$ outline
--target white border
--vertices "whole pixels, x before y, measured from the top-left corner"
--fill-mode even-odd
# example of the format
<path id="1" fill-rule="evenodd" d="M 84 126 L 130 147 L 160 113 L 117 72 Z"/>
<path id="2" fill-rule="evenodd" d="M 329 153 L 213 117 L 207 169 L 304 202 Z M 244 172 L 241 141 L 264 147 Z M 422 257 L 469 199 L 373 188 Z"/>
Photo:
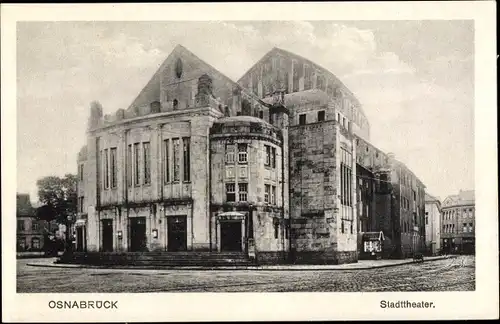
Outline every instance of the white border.
<path id="1" fill-rule="evenodd" d="M 1 119 L 2 149 L 2 316 L 4 321 L 49 321 L 56 322 L 79 321 L 91 322 L 104 321 L 176 321 L 271 320 L 430 319 L 467 319 L 498 318 L 498 237 L 496 115 L 496 41 L 495 26 L 496 10 L 495 3 L 490 1 L 472 2 L 455 2 L 273 3 L 167 4 L 115 4 L 1 5 L 1 31 L 2 59 L 1 63 L 2 99 Z M 221 293 L 155 294 L 16 294 L 15 230 L 16 146 L 16 21 L 89 20 L 117 21 L 214 20 L 430 20 L 435 19 L 475 19 L 476 65 L 475 100 L 475 151 L 477 248 L 476 263 L 476 291 L 459 293 L 450 292 L 416 293 L 262 293 L 228 294 Z M 52 298 L 63 299 L 115 299 L 119 301 L 119 309 L 112 311 L 84 310 L 50 310 L 47 305 Z M 435 309 L 414 309 L 384 310 L 378 307 L 382 299 L 401 300 L 432 301 L 438 305 Z"/>

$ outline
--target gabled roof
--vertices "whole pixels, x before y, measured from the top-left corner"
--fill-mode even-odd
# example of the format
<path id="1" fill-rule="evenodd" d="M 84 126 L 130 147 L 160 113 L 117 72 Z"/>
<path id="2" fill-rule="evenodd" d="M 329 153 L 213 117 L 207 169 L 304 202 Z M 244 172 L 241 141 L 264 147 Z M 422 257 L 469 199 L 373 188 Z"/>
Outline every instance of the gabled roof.
<path id="1" fill-rule="evenodd" d="M 160 91 L 161 73 L 169 64 L 173 63 L 173 60 L 178 54 L 190 60 L 199 62 L 207 68 L 209 74 L 216 74 L 233 86 L 238 88 L 243 91 L 247 95 L 252 97 L 256 100 L 261 101 L 258 97 L 248 91 L 208 63 L 201 59 L 192 52 L 178 43 L 172 51 L 159 67 L 150 80 L 133 101 L 128 108 L 129 109 L 135 106 L 142 106 L 155 101 L 160 101 Z"/>
<path id="2" fill-rule="evenodd" d="M 277 47 L 273 47 L 270 51 L 266 53 L 266 54 L 249 69 L 248 69 L 238 81 L 239 83 L 242 78 L 248 74 L 256 65 L 268 58 L 276 54 L 282 54 L 296 59 L 315 66 L 320 69 L 331 78 L 340 86 L 342 90 L 348 94 L 354 100 L 362 114 L 366 117 L 366 115 L 361 104 L 357 98 L 351 90 L 339 79 L 338 79 L 336 75 L 327 69 L 316 63 L 310 60 L 299 55 L 283 49 Z"/>
<path id="3" fill-rule="evenodd" d="M 34 210 L 31 204 L 30 198 L 29 194 L 17 194 L 16 196 L 17 202 L 16 207 L 16 211 L 18 216 L 33 216 L 34 214 Z"/>
<path id="4" fill-rule="evenodd" d="M 473 190 L 468 190 L 464 191 L 460 190 L 459 194 L 453 195 L 448 196 L 443 202 L 443 206 L 445 207 L 457 205 L 474 204 L 475 202 L 475 191 Z"/>

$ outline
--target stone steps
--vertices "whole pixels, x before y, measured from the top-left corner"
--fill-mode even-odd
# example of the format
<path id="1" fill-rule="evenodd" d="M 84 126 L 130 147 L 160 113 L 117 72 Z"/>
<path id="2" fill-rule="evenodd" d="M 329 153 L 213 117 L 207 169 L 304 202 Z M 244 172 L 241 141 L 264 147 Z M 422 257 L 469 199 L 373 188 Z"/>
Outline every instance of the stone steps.
<path id="1" fill-rule="evenodd" d="M 244 253 L 240 252 L 137 252 L 123 253 L 101 252 L 90 252 L 88 253 L 76 252 L 71 260 L 61 260 L 62 263 L 79 263 L 95 265 L 101 265 L 154 266 L 209 266 L 251 265 L 252 263 Z"/>

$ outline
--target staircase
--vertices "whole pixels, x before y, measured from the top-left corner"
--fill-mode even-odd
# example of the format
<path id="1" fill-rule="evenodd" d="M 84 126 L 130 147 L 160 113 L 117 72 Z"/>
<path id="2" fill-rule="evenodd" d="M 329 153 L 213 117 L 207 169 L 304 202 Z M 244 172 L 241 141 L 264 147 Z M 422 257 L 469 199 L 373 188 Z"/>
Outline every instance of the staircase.
<path id="1" fill-rule="evenodd" d="M 75 252 L 71 259 L 60 260 L 59 263 L 70 263 L 105 266 L 130 266 L 159 268 L 164 267 L 209 267 L 232 266 L 248 266 L 253 264 L 244 252 L 194 252 L 190 251 L 182 252 L 165 252 L 129 252 L 125 253 L 111 252 Z"/>

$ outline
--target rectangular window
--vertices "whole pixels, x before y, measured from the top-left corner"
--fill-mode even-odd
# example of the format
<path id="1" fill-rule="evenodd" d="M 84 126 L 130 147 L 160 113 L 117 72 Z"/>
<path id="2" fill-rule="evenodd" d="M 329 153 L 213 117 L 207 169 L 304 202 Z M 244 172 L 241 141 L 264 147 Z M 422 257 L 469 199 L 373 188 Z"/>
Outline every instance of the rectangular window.
<path id="1" fill-rule="evenodd" d="M 276 168 L 276 148 L 273 147 L 271 150 L 271 166 L 273 169 Z"/>
<path id="2" fill-rule="evenodd" d="M 32 241 L 32 248 L 36 250 L 40 249 L 40 239 L 38 238 L 33 238 Z"/>
<path id="3" fill-rule="evenodd" d="M 34 231 L 38 231 L 39 229 L 39 224 L 37 220 L 33 220 L 32 225 L 32 230 Z"/>
<path id="4" fill-rule="evenodd" d="M 266 184 L 265 185 L 264 202 L 267 203 L 269 203 L 270 195 L 270 185 Z"/>
<path id="5" fill-rule="evenodd" d="M 83 181 L 84 165 L 85 164 L 80 164 L 79 173 L 80 177 L 80 181 Z"/>
<path id="6" fill-rule="evenodd" d="M 337 121 L 340 123 L 341 120 L 340 113 L 337 113 Z"/>
<path id="7" fill-rule="evenodd" d="M 226 183 L 226 201 L 229 202 L 234 202 L 235 200 L 235 183 Z"/>
<path id="8" fill-rule="evenodd" d="M 169 160 L 170 154 L 170 141 L 171 140 L 167 139 L 163 141 L 164 145 L 164 155 L 163 159 L 164 179 L 164 183 L 166 184 L 170 182 L 170 158 Z"/>
<path id="9" fill-rule="evenodd" d="M 318 122 L 321 122 L 325 120 L 325 111 L 319 111 L 318 114 L 318 118 L 317 116 Z"/>
<path id="10" fill-rule="evenodd" d="M 258 94 L 258 86 L 259 80 L 258 75 L 257 73 L 253 73 L 252 76 L 252 91 L 256 94 Z"/>
<path id="11" fill-rule="evenodd" d="M 343 121 L 342 124 L 345 129 L 346 127 L 346 119 L 347 118 L 343 117 Z"/>
<path id="12" fill-rule="evenodd" d="M 276 186 L 272 186 L 271 189 L 271 202 L 274 206 L 276 203 Z"/>
<path id="13" fill-rule="evenodd" d="M 352 154 L 345 149 L 341 149 L 341 166 L 340 170 L 341 190 L 341 204 L 348 206 L 352 206 L 352 187 L 351 183 L 352 179 L 352 167 L 351 169 L 352 161 Z"/>
<path id="14" fill-rule="evenodd" d="M 341 220 L 341 233 L 345 233 L 345 231 L 344 220 Z"/>
<path id="15" fill-rule="evenodd" d="M 132 160 L 133 162 L 132 155 L 132 145 L 128 145 L 126 165 L 127 169 L 127 183 L 128 187 L 131 187 L 133 182 L 133 173 Z"/>
<path id="16" fill-rule="evenodd" d="M 274 222 L 274 238 L 277 239 L 279 238 L 279 222 Z"/>
<path id="17" fill-rule="evenodd" d="M 79 204 L 78 202 L 79 208 L 79 212 L 82 213 L 84 212 L 84 197 L 82 196 L 80 197 L 79 198 Z"/>
<path id="18" fill-rule="evenodd" d="M 135 186 L 139 186 L 140 184 L 140 170 L 139 166 L 140 154 L 140 143 L 135 143 L 134 146 L 134 184 Z"/>
<path id="19" fill-rule="evenodd" d="M 180 179 L 180 138 L 176 138 L 172 140 L 173 150 L 173 181 L 177 183 Z"/>
<path id="20" fill-rule="evenodd" d="M 473 223 L 469 223 L 469 232 L 471 232 L 472 234 L 473 230 Z"/>
<path id="21" fill-rule="evenodd" d="M 304 70 L 304 90 L 308 90 L 312 88 L 312 68 L 308 65 L 306 63 Z"/>
<path id="22" fill-rule="evenodd" d="M 20 250 L 25 250 L 26 248 L 26 238 L 24 237 L 20 237 L 22 238 L 18 238 L 18 246 Z"/>
<path id="23" fill-rule="evenodd" d="M 468 232 L 467 225 L 467 223 L 463 223 L 463 231 L 464 233 Z"/>
<path id="24" fill-rule="evenodd" d="M 148 142 L 144 142 L 143 145 L 143 157 L 144 177 L 144 184 L 150 184 L 151 182 L 151 169 L 150 148 L 150 143 Z"/>
<path id="25" fill-rule="evenodd" d="M 18 220 L 17 223 L 17 230 L 20 231 L 24 231 L 25 229 L 24 223 L 25 224 L 24 220 Z"/>
<path id="26" fill-rule="evenodd" d="M 428 216 L 426 216 L 425 219 L 425 224 L 428 225 Z"/>
<path id="27" fill-rule="evenodd" d="M 117 186 L 117 148 L 112 148 L 110 149 L 111 169 L 111 188 L 116 188 Z"/>
<path id="28" fill-rule="evenodd" d="M 264 113 L 261 109 L 261 111 L 259 111 L 259 118 L 262 119 L 264 118 Z"/>
<path id="29" fill-rule="evenodd" d="M 324 90 L 325 83 L 324 76 L 320 74 L 317 75 L 316 84 L 316 88 L 320 90 Z"/>
<path id="30" fill-rule="evenodd" d="M 248 184 L 246 183 L 239 183 L 238 185 L 239 201 L 245 202 L 246 200 L 247 202 Z"/>
<path id="31" fill-rule="evenodd" d="M 299 125 L 305 125 L 306 123 L 306 114 L 300 114 L 299 117 Z"/>
<path id="32" fill-rule="evenodd" d="M 293 61 L 293 67 L 292 86 L 292 92 L 298 92 L 299 90 L 299 81 L 302 74 L 302 71 L 301 71 L 303 67 L 302 64 L 298 63 L 297 61 Z"/>
<path id="33" fill-rule="evenodd" d="M 271 162 L 271 147 L 267 145 L 265 145 L 266 157 L 265 162 L 265 166 L 270 166 Z"/>
<path id="34" fill-rule="evenodd" d="M 184 138 L 183 139 L 183 153 L 184 161 L 183 159 L 184 165 L 184 174 L 183 181 L 188 182 L 190 181 L 190 138 L 186 137 Z"/>
<path id="35" fill-rule="evenodd" d="M 247 152 L 247 144 L 245 143 L 242 143 L 238 144 L 238 162 L 241 163 L 247 163 L 247 157 L 248 159 Z"/>
<path id="36" fill-rule="evenodd" d="M 228 144 L 226 144 L 225 151 L 226 152 L 225 157 L 225 162 L 229 164 L 233 164 L 235 162 L 235 158 L 234 145 Z"/>
<path id="37" fill-rule="evenodd" d="M 109 189 L 109 160 L 108 149 L 104 149 L 104 172 L 105 170 L 104 177 L 104 185 L 105 189 Z"/>

